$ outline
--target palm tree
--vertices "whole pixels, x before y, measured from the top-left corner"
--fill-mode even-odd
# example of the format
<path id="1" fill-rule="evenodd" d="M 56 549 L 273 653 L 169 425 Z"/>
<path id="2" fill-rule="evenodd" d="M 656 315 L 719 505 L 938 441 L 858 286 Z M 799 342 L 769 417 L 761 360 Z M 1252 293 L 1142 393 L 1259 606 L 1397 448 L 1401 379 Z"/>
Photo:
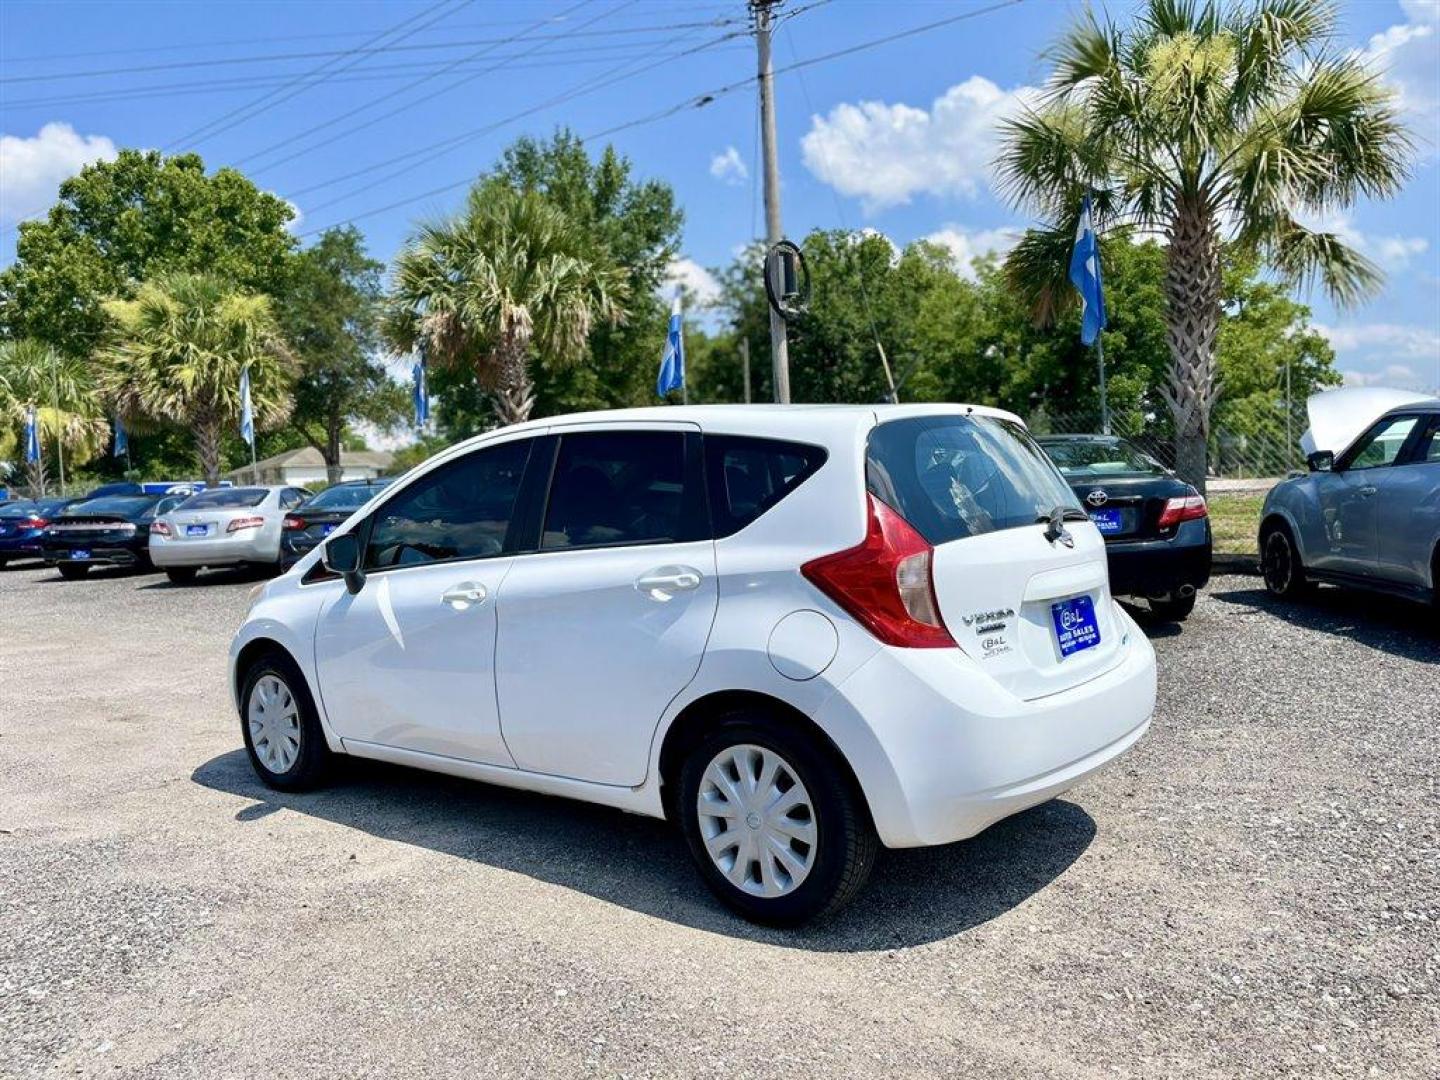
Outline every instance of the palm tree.
<path id="1" fill-rule="evenodd" d="M 518 191 L 503 182 L 488 182 L 471 189 L 465 209 L 452 219 L 421 226 L 398 258 L 385 330 L 393 345 L 403 353 L 419 347 L 437 365 L 469 367 L 492 396 L 495 415 L 502 426 L 527 420 L 535 402 L 530 363 L 536 353 L 545 364 L 568 365 L 585 356 L 592 327 L 601 322 L 617 325 L 625 320 L 627 292 L 624 274 L 595 252 L 595 245 L 563 213 L 537 193 Z"/>
<path id="2" fill-rule="evenodd" d="M 75 461 L 88 459 L 103 449 L 109 426 L 100 414 L 99 400 L 83 364 L 32 338 L 0 342 L 0 422 L 15 448 L 23 448 L 23 429 L 29 408 L 35 406 L 42 452 L 39 461 L 27 464 L 27 485 L 38 495 L 46 488 L 45 449 L 58 445 Z"/>
<path id="3" fill-rule="evenodd" d="M 1037 105 L 1004 124 L 996 169 L 1003 188 L 1018 206 L 1035 212 L 1047 225 L 1030 231 L 1007 259 L 1007 274 L 1044 319 L 1074 298 L 1064 276 L 1084 194 L 1093 193 L 1097 228 L 1163 235 L 1168 244 L 1164 290 L 1172 371 L 1161 392 L 1174 418 L 1178 471 L 1203 491 L 1210 413 L 1217 396 L 1215 350 L 1220 314 L 1222 244 L 1256 254 L 1285 281 L 1304 286 L 1319 281 L 1338 304 L 1350 305 L 1372 292 L 1382 279 L 1376 266 L 1333 234 L 1307 225 L 1367 197 L 1391 196 L 1406 177 L 1411 143 L 1387 91 L 1356 56 L 1334 48 L 1335 9 L 1320 0 L 1258 0 L 1243 4 L 1180 0 L 1149 0 L 1130 26 L 1123 29 L 1087 13 L 1057 44 L 1049 90 Z"/>
<path id="4" fill-rule="evenodd" d="M 208 484 L 218 483 L 221 461 L 221 437 L 226 430 L 238 430 L 241 412 L 240 383 L 243 369 L 250 368 L 253 416 L 257 429 L 282 423 L 289 413 L 293 359 L 280 336 L 268 298 L 235 290 L 215 277 L 185 274 L 142 285 L 133 300 L 112 300 L 105 305 L 114 325 L 111 341 L 100 352 L 101 384 L 121 414 L 133 425 L 176 423 L 192 430 L 199 464 Z"/>

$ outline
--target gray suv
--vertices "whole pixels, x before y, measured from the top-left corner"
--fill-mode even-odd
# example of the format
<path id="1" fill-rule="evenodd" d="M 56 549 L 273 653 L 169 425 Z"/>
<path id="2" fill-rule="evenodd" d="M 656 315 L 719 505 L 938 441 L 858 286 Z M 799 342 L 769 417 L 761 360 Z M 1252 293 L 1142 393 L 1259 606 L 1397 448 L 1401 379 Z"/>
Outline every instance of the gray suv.
<path id="1" fill-rule="evenodd" d="M 1319 448 L 1308 455 L 1309 474 L 1288 479 L 1273 488 L 1265 501 L 1259 535 L 1261 563 L 1267 589 L 1276 596 L 1295 597 L 1318 581 L 1383 591 L 1434 604 L 1440 594 L 1440 399 L 1402 405 L 1385 412 L 1339 453 Z"/>

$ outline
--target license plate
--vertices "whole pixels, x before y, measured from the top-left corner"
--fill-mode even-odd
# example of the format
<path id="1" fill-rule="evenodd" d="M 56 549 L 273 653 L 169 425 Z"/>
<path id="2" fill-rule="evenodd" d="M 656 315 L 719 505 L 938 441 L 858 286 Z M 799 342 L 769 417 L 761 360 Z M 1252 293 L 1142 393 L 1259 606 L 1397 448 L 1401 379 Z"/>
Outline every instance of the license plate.
<path id="1" fill-rule="evenodd" d="M 69 556 L 71 560 L 89 560 L 91 557 L 91 551 L 84 549 L 73 549 Z"/>
<path id="2" fill-rule="evenodd" d="M 186 536 L 205 536 L 208 532 L 208 526 L 203 524 L 191 524 L 186 526 Z"/>
<path id="3" fill-rule="evenodd" d="M 327 524 L 322 526 L 322 535 L 328 536 L 337 526 L 334 524 Z"/>
<path id="4" fill-rule="evenodd" d="M 1089 515 L 1099 531 L 1102 535 L 1116 534 L 1122 531 L 1123 527 L 1121 511 L 1116 509 L 1091 511 Z"/>
<path id="5" fill-rule="evenodd" d="M 1053 623 L 1062 658 L 1068 657 L 1076 652 L 1096 646 L 1101 641 L 1092 599 L 1088 596 L 1080 596 L 1070 599 L 1056 602 L 1051 605 Z"/>

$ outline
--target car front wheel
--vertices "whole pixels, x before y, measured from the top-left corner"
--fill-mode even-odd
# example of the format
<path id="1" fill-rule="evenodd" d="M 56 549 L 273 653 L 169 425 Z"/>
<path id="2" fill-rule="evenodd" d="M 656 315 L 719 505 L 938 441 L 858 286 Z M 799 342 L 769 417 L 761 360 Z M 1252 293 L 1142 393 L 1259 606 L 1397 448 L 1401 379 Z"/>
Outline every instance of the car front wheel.
<path id="1" fill-rule="evenodd" d="M 286 791 L 310 790 L 322 783 L 332 757 L 319 722 L 314 704 L 302 675 L 288 657 L 274 654 L 263 657 L 251 666 L 246 675 L 241 696 L 242 733 L 247 754 L 256 773 L 267 786 Z"/>
<path id="2" fill-rule="evenodd" d="M 855 897 L 870 875 L 879 842 L 860 794 L 845 772 L 804 737 L 775 726 L 742 721 L 726 723 L 691 751 L 680 774 L 679 820 L 701 876 L 721 901 L 748 919 L 769 925 L 791 926 L 834 913 Z"/>
<path id="3" fill-rule="evenodd" d="M 1261 569 L 1266 588 L 1272 595 L 1287 599 L 1295 599 L 1307 592 L 1309 585 L 1300 556 L 1288 528 L 1277 525 L 1266 533 L 1261 553 Z"/>

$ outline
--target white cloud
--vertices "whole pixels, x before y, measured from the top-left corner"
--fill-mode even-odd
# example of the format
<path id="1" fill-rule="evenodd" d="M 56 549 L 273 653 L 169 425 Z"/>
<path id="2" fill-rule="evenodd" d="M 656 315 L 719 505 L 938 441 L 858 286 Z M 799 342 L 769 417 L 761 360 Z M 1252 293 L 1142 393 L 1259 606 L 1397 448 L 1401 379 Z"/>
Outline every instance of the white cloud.
<path id="1" fill-rule="evenodd" d="M 693 296 L 696 304 L 702 307 L 710 306 L 720 299 L 720 284 L 710 272 L 691 259 L 682 257 L 671 262 L 666 271 L 665 283 L 662 287 L 663 294 L 667 299 L 673 296 L 675 287 L 679 285 L 689 294 Z"/>
<path id="2" fill-rule="evenodd" d="M 1382 73 L 1386 83 L 1396 91 L 1398 103 L 1419 139 L 1421 153 L 1434 155 L 1440 148 L 1440 80 L 1436 74 L 1440 69 L 1440 0 L 1401 0 L 1401 8 L 1407 20 L 1372 36 L 1361 54 L 1365 60 Z"/>
<path id="3" fill-rule="evenodd" d="M 812 116 L 810 131 L 801 140 L 804 163 L 816 177 L 846 195 L 862 198 L 867 213 L 907 202 L 916 194 L 974 197 L 986 180 L 998 137 L 997 122 L 1039 93 L 1031 87 L 1004 90 L 983 76 L 972 76 L 936 99 L 928 110 L 909 105 L 869 101 L 837 104 L 827 116 Z"/>
<path id="4" fill-rule="evenodd" d="M 991 253 L 1005 253 L 1015 246 L 1022 234 L 1020 229 L 1008 228 L 971 230 L 962 225 L 948 223 L 940 229 L 921 238 L 950 250 L 957 270 L 965 278 L 974 280 L 975 276 L 973 264 L 974 260 Z"/>
<path id="5" fill-rule="evenodd" d="M 117 149 L 110 138 L 97 135 L 81 136 L 68 123 L 52 122 L 44 125 L 34 137 L 0 135 L 0 196 L 0 223 L 9 224 L 45 211 L 54 200 L 60 183 L 79 172 L 83 166 L 95 161 L 114 159 Z"/>
<path id="6" fill-rule="evenodd" d="M 737 186 L 743 184 L 749 177 L 748 168 L 736 147 L 730 145 L 721 153 L 712 156 L 709 171 L 711 176 L 727 184 Z"/>
<path id="7" fill-rule="evenodd" d="M 1324 335 L 1339 354 L 1366 353 L 1372 356 L 1386 356 L 1393 359 L 1426 360 L 1440 364 L 1440 328 L 1409 324 L 1375 323 L 1334 326 L 1316 323 L 1314 328 Z"/>
<path id="8" fill-rule="evenodd" d="M 1429 249 L 1428 239 L 1415 236 L 1384 236 L 1365 233 L 1355 226 L 1349 213 L 1336 212 L 1316 217 L 1301 216 L 1302 224 L 1311 229 L 1335 234 L 1340 240 L 1376 261 L 1386 270 L 1396 271 L 1408 268 L 1412 258 L 1422 255 Z"/>
<path id="9" fill-rule="evenodd" d="M 1379 371 L 1369 372 L 1354 370 L 1342 370 L 1342 375 L 1346 386 L 1380 386 L 1401 389 L 1410 389 L 1420 386 L 1423 380 L 1420 374 L 1407 365 L 1392 364 Z"/>

